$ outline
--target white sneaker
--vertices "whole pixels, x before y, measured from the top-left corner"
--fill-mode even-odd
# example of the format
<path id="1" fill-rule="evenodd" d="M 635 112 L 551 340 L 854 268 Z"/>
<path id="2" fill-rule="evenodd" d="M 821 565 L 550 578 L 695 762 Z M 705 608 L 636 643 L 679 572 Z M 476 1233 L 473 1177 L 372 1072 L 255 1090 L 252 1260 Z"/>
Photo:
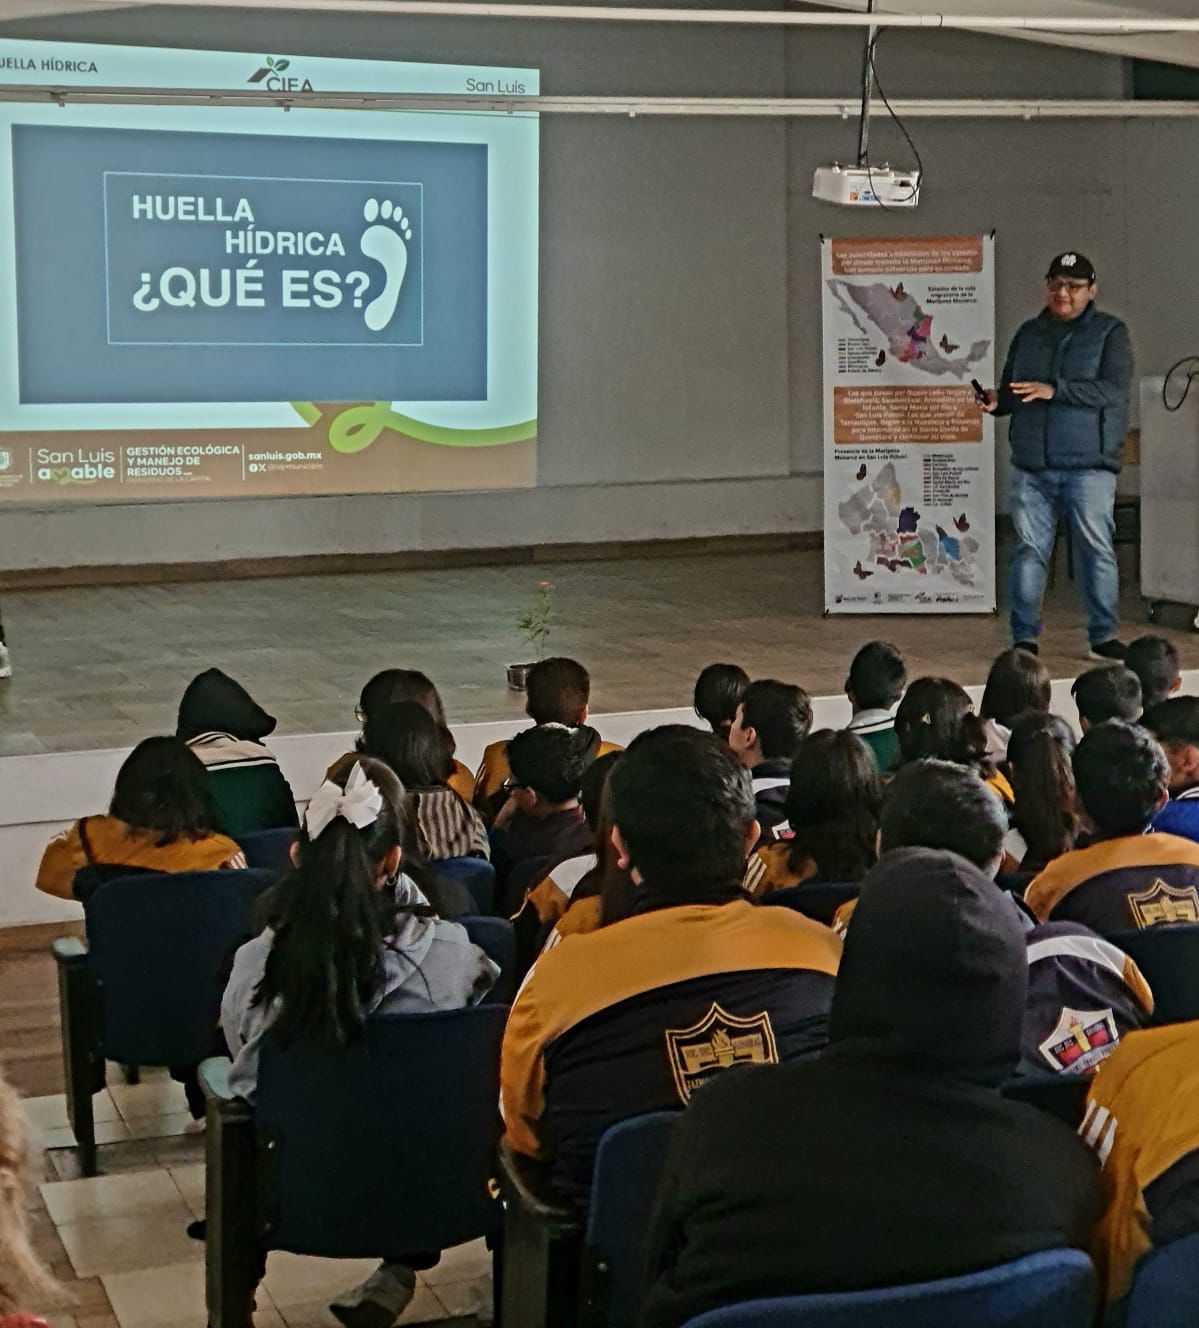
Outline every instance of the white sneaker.
<path id="1" fill-rule="evenodd" d="M 6 645 L 0 642 L 0 679 L 11 677 L 13 673 L 10 653 Z"/>
<path id="2" fill-rule="evenodd" d="M 338 1297 L 329 1307 L 332 1314 L 348 1328 L 391 1328 L 415 1296 L 416 1276 L 412 1269 L 403 1264 L 384 1262 L 365 1282 Z"/>

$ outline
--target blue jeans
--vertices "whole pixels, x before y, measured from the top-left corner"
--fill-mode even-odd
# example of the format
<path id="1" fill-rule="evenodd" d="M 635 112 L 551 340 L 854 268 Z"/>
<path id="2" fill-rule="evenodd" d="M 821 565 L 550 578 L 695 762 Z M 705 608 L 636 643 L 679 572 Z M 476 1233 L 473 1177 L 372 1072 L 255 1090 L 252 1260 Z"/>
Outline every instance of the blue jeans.
<path id="1" fill-rule="evenodd" d="M 1088 623 L 1088 639 L 1092 646 L 1115 638 L 1117 628 L 1119 579 L 1114 544 L 1114 503 L 1117 475 L 1104 469 L 1026 471 L 1016 468 L 1011 475 L 1010 506 L 1017 542 L 1011 565 L 1011 629 L 1014 642 L 1037 640 L 1041 632 L 1041 604 L 1059 519 L 1063 514 L 1069 522 Z"/>

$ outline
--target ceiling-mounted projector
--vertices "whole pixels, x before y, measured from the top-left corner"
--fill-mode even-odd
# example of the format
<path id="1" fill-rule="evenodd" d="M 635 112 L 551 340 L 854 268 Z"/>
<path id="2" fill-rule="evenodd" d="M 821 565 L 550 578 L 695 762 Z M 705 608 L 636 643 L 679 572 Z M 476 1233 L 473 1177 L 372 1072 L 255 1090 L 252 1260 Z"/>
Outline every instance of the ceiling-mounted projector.
<path id="1" fill-rule="evenodd" d="M 816 167 L 813 183 L 813 196 L 817 199 L 839 205 L 892 208 L 915 207 L 919 202 L 920 171 L 898 170 L 885 166 L 845 166 L 833 164 Z"/>

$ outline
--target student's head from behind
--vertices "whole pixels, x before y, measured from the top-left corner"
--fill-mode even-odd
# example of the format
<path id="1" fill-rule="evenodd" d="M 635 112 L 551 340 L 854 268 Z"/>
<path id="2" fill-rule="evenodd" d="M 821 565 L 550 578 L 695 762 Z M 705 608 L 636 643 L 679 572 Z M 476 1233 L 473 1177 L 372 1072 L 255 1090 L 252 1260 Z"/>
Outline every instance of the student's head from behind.
<path id="1" fill-rule="evenodd" d="M 855 711 L 894 709 L 902 697 L 907 680 L 906 666 L 903 657 L 897 648 L 885 641 L 873 641 L 860 648 L 851 664 L 845 687 L 846 693 Z"/>
<path id="2" fill-rule="evenodd" d="M 1173 644 L 1165 638 L 1154 635 L 1145 635 L 1131 642 L 1127 648 L 1124 662 L 1126 667 L 1138 676 L 1141 686 L 1142 703 L 1145 710 L 1165 700 L 1179 690 L 1182 682 L 1179 655 Z"/>
<path id="3" fill-rule="evenodd" d="M 1083 731 L 1112 719 L 1133 723 L 1138 721 L 1142 712 L 1141 684 L 1136 674 L 1126 667 L 1118 665 L 1102 665 L 1084 672 L 1075 679 L 1071 691 L 1079 713 L 1080 725 Z"/>
<path id="4" fill-rule="evenodd" d="M 885 854 L 865 878 L 839 969 L 830 1018 L 830 1042 L 855 1046 L 862 1055 L 938 1076 L 997 1088 L 1013 1074 L 1019 1059 L 1028 981 L 1026 944 L 1016 910 L 983 872 L 953 852 L 908 848 Z"/>
<path id="5" fill-rule="evenodd" d="M 604 811 L 607 799 L 607 787 L 612 772 L 623 753 L 619 751 L 612 751 L 590 762 L 583 773 L 580 789 L 580 802 L 587 823 L 597 835 L 604 817 Z"/>
<path id="6" fill-rule="evenodd" d="M 185 690 L 178 710 L 176 736 L 186 743 L 204 733 L 224 733 L 244 741 L 260 742 L 275 729 L 277 720 L 257 704 L 242 685 L 217 668 L 211 668 L 193 678 Z"/>
<path id="7" fill-rule="evenodd" d="M 182 839 L 196 840 L 216 831 L 218 816 L 205 768 L 193 751 L 176 737 L 157 736 L 145 739 L 134 748 L 119 770 L 109 811 L 113 817 L 137 829 L 156 833 L 158 845 L 166 845 Z"/>
<path id="8" fill-rule="evenodd" d="M 358 751 L 385 763 L 408 789 L 428 789 L 443 785 L 453 772 L 453 758 L 446 739 L 446 732 L 423 705 L 411 700 L 390 703 L 368 711 L 362 735 L 357 744 Z"/>
<path id="9" fill-rule="evenodd" d="M 1170 767 L 1170 792 L 1179 793 L 1199 785 L 1199 697 L 1174 697 L 1159 703 L 1146 711 L 1143 724 L 1156 738 L 1163 748 Z"/>
<path id="10" fill-rule="evenodd" d="M 1076 793 L 1072 762 L 1076 744 L 1074 732 L 1065 720 L 1053 714 L 1031 711 L 1015 718 L 1012 724 L 1007 756 L 1015 798 L 1012 821 L 1027 845 L 1026 862 L 1046 863 L 1073 847 L 1077 831 Z"/>
<path id="11" fill-rule="evenodd" d="M 959 684 L 946 678 L 924 677 L 916 680 L 910 685 L 896 712 L 895 728 L 903 763 L 931 758 L 967 765 L 983 773 L 992 773 L 986 756 L 987 738 L 982 722 L 976 714 L 969 696 Z"/>
<path id="12" fill-rule="evenodd" d="M 921 848 L 947 850 L 965 859 L 992 878 L 1002 862 L 1004 838 L 1008 828 L 1007 814 L 998 795 L 973 769 L 945 761 L 927 759 L 902 766 L 886 788 L 880 821 L 879 846 L 880 857 L 901 848 Z"/>
<path id="13" fill-rule="evenodd" d="M 1170 768 L 1161 746 L 1145 729 L 1121 720 L 1109 720 L 1088 730 L 1076 748 L 1073 759 L 1074 776 L 1081 808 L 1098 833 L 1104 837 L 1136 835 L 1144 831 L 1158 808 L 1167 800 Z"/>
<path id="14" fill-rule="evenodd" d="M 799 686 L 772 679 L 752 681 L 745 691 L 729 734 L 729 745 L 742 762 L 750 768 L 766 760 L 792 760 L 801 742 L 808 735 L 812 724 L 812 706 L 808 694 Z"/>
<path id="15" fill-rule="evenodd" d="M 979 716 L 985 720 L 990 719 L 1010 729 L 1017 716 L 1028 711 L 1048 712 L 1051 704 L 1051 678 L 1048 670 L 1038 656 L 1022 649 L 1012 648 L 998 655 L 991 666 L 979 708 Z"/>
<path id="16" fill-rule="evenodd" d="M 522 731 L 509 742 L 507 750 L 512 786 L 522 811 L 535 816 L 575 805 L 580 795 L 584 774 L 595 757 L 598 735 L 588 727 L 569 727 L 556 723 L 547 723 Z"/>
<path id="17" fill-rule="evenodd" d="M 585 667 L 575 660 L 565 657 L 551 657 L 537 662 L 530 670 L 526 682 L 526 712 L 536 725 L 555 723 L 569 727 L 585 724 L 588 717 L 590 694 L 590 676 Z"/>
<path id="18" fill-rule="evenodd" d="M 759 834 L 752 785 L 747 769 L 718 737 L 688 726 L 670 725 L 644 732 L 631 743 L 612 773 L 609 783 L 610 807 L 617 847 L 637 882 L 681 903 L 710 898 L 715 890 L 735 891 L 743 875 L 749 850 Z"/>
<path id="19" fill-rule="evenodd" d="M 815 864 L 819 879 L 830 882 L 852 882 L 860 879 L 874 862 L 883 792 L 876 762 L 869 748 L 855 734 L 845 731 L 821 730 L 803 739 L 791 765 L 789 788 L 783 814 L 794 835 L 789 844 L 789 859 L 797 870 L 805 860 Z"/>
<path id="20" fill-rule="evenodd" d="M 367 756 L 343 760 L 310 799 L 292 857 L 296 868 L 277 893 L 272 924 L 275 935 L 254 1003 L 267 1006 L 277 998 L 282 1002 L 273 1034 L 285 1043 L 299 1036 L 327 1047 L 349 1044 L 361 1035 L 379 973 L 384 936 L 391 935 L 400 912 L 427 913 L 420 905 L 398 904 L 388 886 L 398 877 L 412 830 L 404 787 L 386 764 Z"/>
<path id="21" fill-rule="evenodd" d="M 750 680 L 745 670 L 736 664 L 717 663 L 706 666 L 701 672 L 695 684 L 693 700 L 695 713 L 708 724 L 714 733 L 727 740 L 738 709 Z"/>
<path id="22" fill-rule="evenodd" d="M 438 689 L 429 677 L 420 670 L 393 668 L 376 673 L 363 687 L 355 713 L 359 723 L 365 725 L 371 715 L 385 706 L 405 701 L 415 702 L 423 707 L 444 732 L 451 758 L 455 750 L 455 742 L 447 723 L 444 707 Z"/>

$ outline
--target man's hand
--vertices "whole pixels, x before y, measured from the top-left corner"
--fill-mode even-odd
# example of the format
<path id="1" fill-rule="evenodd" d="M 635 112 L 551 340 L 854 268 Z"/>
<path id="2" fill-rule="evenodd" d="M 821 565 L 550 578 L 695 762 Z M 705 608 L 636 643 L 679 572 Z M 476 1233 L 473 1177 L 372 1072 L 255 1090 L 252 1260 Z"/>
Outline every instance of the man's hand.
<path id="1" fill-rule="evenodd" d="M 1038 400 L 1051 401 L 1055 395 L 1055 388 L 1050 383 L 1031 381 L 1011 382 L 1011 390 L 1023 403 L 1027 403 Z"/>
<path id="2" fill-rule="evenodd" d="M 996 390 L 992 389 L 988 389 L 981 395 L 975 394 L 975 403 L 978 409 L 985 413 L 992 414 L 996 411 L 998 403 L 998 394 Z"/>

